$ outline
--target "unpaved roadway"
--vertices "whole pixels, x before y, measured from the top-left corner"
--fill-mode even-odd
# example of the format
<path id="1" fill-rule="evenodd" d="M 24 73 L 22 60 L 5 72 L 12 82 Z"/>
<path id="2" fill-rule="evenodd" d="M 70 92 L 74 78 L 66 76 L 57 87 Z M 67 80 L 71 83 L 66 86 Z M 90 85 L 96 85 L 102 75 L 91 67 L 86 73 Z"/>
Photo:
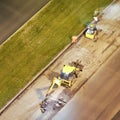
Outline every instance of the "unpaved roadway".
<path id="1" fill-rule="evenodd" d="M 73 114 L 74 119 L 71 120 L 80 120 L 79 117 L 81 117 L 81 120 L 92 120 L 98 119 L 103 120 L 110 120 L 106 118 L 111 118 L 119 109 L 119 90 L 118 90 L 120 82 L 119 76 L 120 72 L 120 62 L 119 64 L 120 59 L 119 55 L 120 51 L 119 52 L 120 46 L 120 14 L 117 13 L 120 11 L 120 0 L 119 0 L 113 4 L 105 10 L 102 18 L 99 22 L 97 26 L 100 29 L 102 29 L 102 31 L 98 33 L 96 42 L 88 39 L 83 36 L 80 39 L 77 43 L 72 45 L 51 67 L 45 71 L 43 75 L 40 76 L 32 86 L 28 88 L 26 92 L 21 96 L 5 111 L 0 115 L 0 120 L 46 120 L 54 118 L 54 120 L 58 120 L 57 117 L 62 114 L 65 119 L 67 119 L 65 115 L 69 116 L 68 115 L 73 113 L 72 109 L 76 108 L 78 106 L 77 117 L 74 116 L 77 114 Z M 47 114 L 42 114 L 39 108 L 39 103 L 43 100 L 47 90 L 50 85 L 53 75 L 53 73 L 59 73 L 62 68 L 64 64 L 68 64 L 69 62 L 78 60 L 79 58 L 84 66 L 83 72 L 82 72 L 77 80 L 70 90 L 72 95 L 73 99 L 70 99 L 63 109 L 55 116 L 51 115 L 51 111 Z M 91 119 L 88 118 L 91 113 Z M 81 87 L 82 83 L 85 87 Z M 77 91 L 80 89 L 79 93 Z M 78 93 L 75 95 L 76 91 Z M 64 119 L 59 119 L 62 120 Z"/>
<path id="2" fill-rule="evenodd" d="M 19 28 L 29 19 L 38 11 L 46 4 L 48 4 L 46 3 L 50 1 L 48 0 L 0 0 L 0 45 L 3 42 Z"/>
<path id="3" fill-rule="evenodd" d="M 111 120 L 116 113 L 120 110 L 120 47 L 111 57 L 110 59 L 106 61 L 107 62 L 100 67 L 100 68 L 79 91 L 65 107 L 52 119 L 55 120 Z M 119 119 L 116 120 L 120 120 L 120 117 Z"/>

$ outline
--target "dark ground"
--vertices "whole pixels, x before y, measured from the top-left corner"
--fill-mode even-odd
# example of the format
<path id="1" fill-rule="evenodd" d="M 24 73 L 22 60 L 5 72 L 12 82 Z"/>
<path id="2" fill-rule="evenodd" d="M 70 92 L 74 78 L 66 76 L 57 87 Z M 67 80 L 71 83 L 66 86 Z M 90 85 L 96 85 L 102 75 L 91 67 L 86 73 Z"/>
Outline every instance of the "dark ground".
<path id="1" fill-rule="evenodd" d="M 30 18 L 46 4 L 51 0 L 1 0 L 0 3 L 0 44 L 1 44 L 11 35 L 19 28 Z"/>

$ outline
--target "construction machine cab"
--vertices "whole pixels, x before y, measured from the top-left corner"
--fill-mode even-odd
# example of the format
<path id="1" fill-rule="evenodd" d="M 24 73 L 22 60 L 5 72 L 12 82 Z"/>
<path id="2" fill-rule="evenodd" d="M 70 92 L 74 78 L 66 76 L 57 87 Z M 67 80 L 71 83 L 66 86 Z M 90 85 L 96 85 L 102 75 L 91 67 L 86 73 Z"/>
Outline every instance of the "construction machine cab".
<path id="1" fill-rule="evenodd" d="M 73 84 L 75 80 L 74 79 L 78 77 L 77 72 L 75 72 L 80 70 L 80 69 L 76 67 L 72 64 L 73 65 L 64 65 L 62 71 L 61 69 L 61 73 L 60 76 L 62 80 L 61 81 L 61 85 L 63 85 L 67 87 L 71 87 Z"/>
<path id="2" fill-rule="evenodd" d="M 71 78 L 69 77 L 73 75 L 73 73 L 75 73 L 76 68 L 73 66 L 68 65 L 64 65 L 62 71 L 61 69 L 61 74 L 60 75 L 61 79 L 69 80 Z"/>

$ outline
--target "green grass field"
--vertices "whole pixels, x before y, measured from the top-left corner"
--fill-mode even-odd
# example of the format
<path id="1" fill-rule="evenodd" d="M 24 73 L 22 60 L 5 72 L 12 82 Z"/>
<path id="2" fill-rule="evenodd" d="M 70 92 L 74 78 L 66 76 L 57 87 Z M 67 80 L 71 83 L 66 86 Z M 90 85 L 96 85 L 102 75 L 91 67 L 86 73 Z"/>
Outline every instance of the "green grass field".
<path id="1" fill-rule="evenodd" d="M 95 9 L 101 7 L 105 7 L 113 0 L 61 0 L 59 1 L 55 0 L 51 0 L 51 2 L 45 7 L 41 10 L 31 19 L 15 34 L 4 44 L 0 47 L 0 109 L 19 92 L 29 81 L 31 81 L 34 76 L 53 59 L 67 44 L 71 42 L 71 38 L 73 35 L 77 35 L 81 32 L 84 27 L 84 24 L 89 21 L 92 20 L 92 16 Z"/>

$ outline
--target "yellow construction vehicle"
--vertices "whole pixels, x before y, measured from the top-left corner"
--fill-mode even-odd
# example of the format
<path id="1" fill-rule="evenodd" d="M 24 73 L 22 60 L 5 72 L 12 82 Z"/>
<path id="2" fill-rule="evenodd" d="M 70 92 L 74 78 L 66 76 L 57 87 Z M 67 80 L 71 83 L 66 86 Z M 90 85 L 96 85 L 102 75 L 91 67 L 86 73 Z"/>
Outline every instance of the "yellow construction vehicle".
<path id="1" fill-rule="evenodd" d="M 93 38 L 94 40 L 97 33 L 96 24 L 95 23 L 91 23 L 87 26 L 87 30 L 85 32 L 85 37 L 93 40 Z"/>
<path id="2" fill-rule="evenodd" d="M 60 86 L 71 87 L 72 86 L 75 80 L 75 78 L 77 78 L 80 70 L 81 72 L 83 68 L 83 65 L 82 65 L 77 62 L 72 62 L 72 64 L 70 65 L 64 65 L 63 70 L 62 68 L 61 73 L 59 77 L 54 77 L 52 81 L 52 83 L 50 87 L 47 92 L 47 95 L 51 93 L 55 86 L 56 84 L 58 88 Z"/>
<path id="3" fill-rule="evenodd" d="M 71 87 L 73 84 L 75 80 L 74 78 L 78 77 L 79 72 L 82 71 L 82 70 L 84 66 L 80 63 L 82 62 L 77 61 L 76 62 L 72 62 L 72 63 L 68 65 L 64 65 L 62 71 L 61 69 L 61 73 L 60 76 L 56 77 L 53 78 L 50 88 L 48 90 L 44 100 L 40 103 L 40 109 L 42 113 L 48 112 L 52 110 L 56 110 L 57 108 L 57 110 L 63 107 L 66 103 L 66 101 L 70 98 L 66 95 L 64 94 L 66 94 L 65 91 L 63 93 L 63 89 L 60 88 L 55 91 L 54 90 L 54 89 L 57 84 L 57 87 L 59 87 L 63 85 L 66 87 Z"/>

